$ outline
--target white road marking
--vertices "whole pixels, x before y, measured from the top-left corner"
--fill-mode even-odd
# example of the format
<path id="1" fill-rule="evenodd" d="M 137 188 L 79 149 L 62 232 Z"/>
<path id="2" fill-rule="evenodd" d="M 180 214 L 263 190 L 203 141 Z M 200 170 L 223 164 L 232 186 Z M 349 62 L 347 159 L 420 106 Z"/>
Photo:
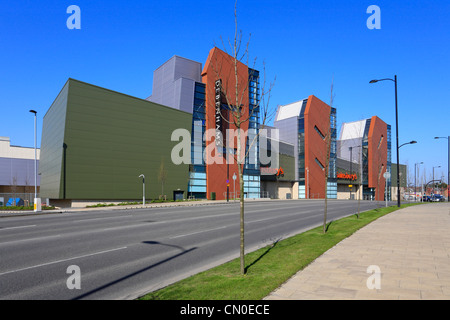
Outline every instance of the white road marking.
<path id="1" fill-rule="evenodd" d="M 18 240 L 11 241 L 5 242 L 0 242 L 0 245 L 11 244 L 22 242 L 30 241 L 34 241 L 46 239 L 58 237 L 61 237 L 61 235 L 52 235 L 54 236 L 49 236 L 33 238 Z"/>
<path id="2" fill-rule="evenodd" d="M 0 276 L 7 274 L 23 271 L 27 270 L 44 266 L 49 266 L 47 265 L 55 264 L 72 260 L 77 259 L 88 257 L 105 253 L 107 253 L 124 249 L 128 248 L 126 247 L 119 247 L 121 248 L 117 248 L 98 252 L 79 256 L 50 262 L 19 269 L 9 271 L 1 273 L 0 272 Z"/>
<path id="3" fill-rule="evenodd" d="M 222 227 L 210 229 L 203 230 L 187 234 L 184 234 L 171 237 L 168 239 L 173 239 L 183 237 L 197 234 L 206 232 L 218 230 L 226 228 L 228 226 L 222 226 Z"/>
<path id="4" fill-rule="evenodd" d="M 25 226 L 20 226 L 12 227 L 0 228 L 0 231 L 15 229 L 23 228 L 36 227 L 36 225 L 27 225 Z"/>

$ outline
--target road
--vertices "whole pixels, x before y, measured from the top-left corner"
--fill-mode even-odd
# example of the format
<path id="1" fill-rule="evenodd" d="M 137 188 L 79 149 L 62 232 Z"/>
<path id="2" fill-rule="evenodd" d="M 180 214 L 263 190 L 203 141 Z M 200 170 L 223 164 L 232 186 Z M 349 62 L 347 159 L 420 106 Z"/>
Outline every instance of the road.
<path id="1" fill-rule="evenodd" d="M 92 300 L 133 299 L 186 277 L 238 257 L 239 253 L 239 203 L 227 203 L 210 205 L 126 210 L 109 210 L 1 218 L 0 223 L 0 299 L 53 300 L 86 299 Z M 285 201 L 269 200 L 265 201 L 248 201 L 245 205 L 245 229 L 246 253 L 321 224 L 323 220 L 323 200 L 291 200 Z M 328 222 L 357 212 L 357 201 L 328 200 Z M 377 202 L 361 201 L 361 211 L 377 207 Z M 79 283 L 81 287 L 69 289 L 67 282 L 72 284 Z M 69 266 L 76 266 L 78 271 L 73 271 Z"/>

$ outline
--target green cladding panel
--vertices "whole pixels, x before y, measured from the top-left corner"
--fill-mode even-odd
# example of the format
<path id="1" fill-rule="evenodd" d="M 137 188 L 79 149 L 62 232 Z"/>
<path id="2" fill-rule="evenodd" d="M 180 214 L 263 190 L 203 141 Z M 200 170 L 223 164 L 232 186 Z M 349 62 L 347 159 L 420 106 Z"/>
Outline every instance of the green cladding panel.
<path id="1" fill-rule="evenodd" d="M 280 181 L 293 181 L 295 178 L 295 158 L 291 156 L 283 154 L 279 154 L 279 164 L 281 169 L 282 167 L 284 174 L 284 176 L 279 178 Z"/>
<path id="2" fill-rule="evenodd" d="M 173 199 L 173 191 L 178 190 L 187 191 L 188 177 L 188 164 L 174 165 L 171 160 L 171 152 L 177 141 L 171 142 L 172 131 L 181 128 L 191 131 L 192 115 L 178 110 L 78 81 L 70 79 L 67 97 L 67 106 L 64 135 L 64 149 L 61 145 L 61 187 L 60 198 L 71 199 L 123 200 L 142 199 L 142 180 L 138 175 L 145 174 L 146 199 L 157 198 L 162 194 L 162 185 L 158 178 L 162 165 L 166 173 L 166 179 L 164 183 L 164 193 L 169 199 Z"/>
<path id="3" fill-rule="evenodd" d="M 59 199 L 63 197 L 61 185 L 61 176 L 63 156 L 63 147 L 66 118 L 67 100 L 68 94 L 69 82 L 67 82 L 45 115 L 43 121 L 42 137 L 41 142 L 39 168 L 39 174 L 41 175 L 40 194 L 41 198 L 48 198 Z"/>

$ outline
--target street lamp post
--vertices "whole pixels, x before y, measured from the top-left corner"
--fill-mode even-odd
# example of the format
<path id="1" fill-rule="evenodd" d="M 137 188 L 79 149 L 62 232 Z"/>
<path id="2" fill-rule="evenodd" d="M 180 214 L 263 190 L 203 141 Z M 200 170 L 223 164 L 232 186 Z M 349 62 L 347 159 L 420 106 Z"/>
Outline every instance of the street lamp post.
<path id="1" fill-rule="evenodd" d="M 354 148 L 350 147 L 349 146 L 350 154 L 350 177 L 352 174 L 352 149 Z M 352 200 L 352 189 L 351 187 L 349 188 L 350 192 L 350 200 Z"/>
<path id="2" fill-rule="evenodd" d="M 418 142 L 416 141 L 411 141 L 406 143 L 405 143 L 399 146 L 399 148 L 405 145 L 411 144 L 415 144 Z"/>
<path id="3" fill-rule="evenodd" d="M 352 164 L 353 160 L 352 153 L 353 148 L 362 148 L 362 145 L 357 145 L 359 146 L 351 146 L 349 147 L 350 153 L 350 174 L 353 174 L 352 169 Z M 352 196 L 352 190 L 350 187 L 350 200 Z M 362 161 L 361 159 L 360 168 L 362 167 Z M 360 176 L 360 179 L 362 179 L 362 173 Z M 361 188 L 362 184 L 361 182 L 359 188 Z M 361 192 L 361 190 L 358 191 Z"/>
<path id="4" fill-rule="evenodd" d="M 401 144 L 398 148 L 399 149 L 403 146 L 410 144 L 415 144 L 418 142 L 414 140 L 406 143 Z M 406 183 L 406 192 L 408 188 L 408 186 L 407 181 Z M 399 172 L 399 167 L 397 167 L 397 171 Z M 398 194 L 399 196 L 400 192 L 398 189 Z"/>
<path id="5" fill-rule="evenodd" d="M 449 195 L 450 187 L 450 136 L 446 137 L 436 137 L 433 139 L 447 139 L 448 141 L 448 169 L 447 186 L 447 199 L 449 203 L 450 201 L 450 193 Z"/>
<path id="6" fill-rule="evenodd" d="M 439 168 L 442 166 L 435 166 L 437 167 L 433 167 L 433 194 L 435 194 L 435 186 L 436 184 L 434 180 L 434 170 L 435 168 Z"/>
<path id="7" fill-rule="evenodd" d="M 416 185 L 417 172 L 416 174 L 417 165 L 423 164 L 423 162 L 419 162 L 421 163 L 415 163 L 415 174 L 414 185 L 415 189 L 414 187 L 415 203 L 417 199 L 417 197 L 416 192 L 417 194 L 417 183 Z"/>
<path id="8" fill-rule="evenodd" d="M 395 84 L 395 105 L 396 125 L 396 139 L 397 159 L 397 204 L 399 208 L 401 204 L 400 201 L 400 185 L 399 164 L 399 148 L 398 119 L 398 108 L 397 87 L 397 75 L 395 75 L 394 79 L 386 78 L 387 79 L 372 80 L 368 83 L 375 83 L 381 81 L 389 80 L 394 82 Z"/>
<path id="9" fill-rule="evenodd" d="M 41 211 L 41 206 L 40 199 L 38 199 L 37 194 L 37 111 L 33 110 L 29 110 L 29 112 L 34 114 L 34 144 L 35 158 L 34 163 L 35 171 L 34 178 L 35 182 L 34 203 L 34 211 L 37 212 Z"/>
<path id="10" fill-rule="evenodd" d="M 143 185 L 143 206 L 145 206 L 145 176 L 146 175 L 142 174 L 138 177 L 142 177 Z"/>

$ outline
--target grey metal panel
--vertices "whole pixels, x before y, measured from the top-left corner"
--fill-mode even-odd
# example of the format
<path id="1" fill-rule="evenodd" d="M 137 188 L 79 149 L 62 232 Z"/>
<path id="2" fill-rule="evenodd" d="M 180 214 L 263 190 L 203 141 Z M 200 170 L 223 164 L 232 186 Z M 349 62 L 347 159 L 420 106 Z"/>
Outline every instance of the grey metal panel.
<path id="1" fill-rule="evenodd" d="M 276 141 L 271 139 L 267 139 L 268 142 L 267 147 L 260 144 L 260 149 L 265 152 L 267 149 L 270 150 L 272 149 L 271 146 L 276 143 L 278 143 L 278 153 L 290 156 L 295 157 L 294 150 L 294 145 L 286 143 L 282 141 Z"/>
<path id="2" fill-rule="evenodd" d="M 352 153 L 352 158 L 353 162 L 359 163 L 360 161 L 360 157 L 361 147 L 362 143 L 362 139 L 360 138 L 354 138 L 356 139 L 338 140 L 337 143 L 337 157 L 343 159 L 350 161 L 350 152 L 349 148 L 351 147 L 353 148 Z"/>
<path id="3" fill-rule="evenodd" d="M 35 178 L 34 159 L 0 158 L 0 185 L 32 186 L 34 186 L 35 182 Z M 37 183 L 39 187 L 40 181 L 40 177 L 38 176 Z"/>
<path id="4" fill-rule="evenodd" d="M 298 116 L 274 122 L 274 127 L 279 128 L 279 139 L 293 145 L 294 146 L 295 168 L 295 179 L 297 180 L 299 179 L 298 172 L 298 152 L 299 148 L 298 143 Z"/>
<path id="5" fill-rule="evenodd" d="M 193 100 L 194 94 L 195 82 L 201 82 L 201 63 L 197 62 L 177 56 L 174 56 L 157 69 L 154 73 L 153 82 L 153 91 L 151 96 L 147 100 L 191 113 L 192 113 Z"/>
<path id="6" fill-rule="evenodd" d="M 175 105 L 177 109 L 181 110 L 186 112 L 193 113 L 194 96 L 195 86 L 195 81 L 191 79 L 184 78 L 180 78 L 174 82 L 175 87 L 175 98 L 176 100 Z"/>
<path id="7" fill-rule="evenodd" d="M 0 185 L 10 185 L 11 181 L 11 163 L 12 159 L 10 158 L 0 158 Z"/>
<path id="8" fill-rule="evenodd" d="M 44 117 L 43 122 L 41 145 L 41 150 L 40 161 L 38 171 L 41 175 L 42 181 L 40 191 L 41 198 L 60 198 L 61 174 L 61 169 L 62 163 L 64 135 L 65 129 L 67 102 L 69 86 L 69 81 L 67 81 L 63 88 L 49 109 Z"/>
<path id="9" fill-rule="evenodd" d="M 353 163 L 350 165 L 350 161 L 341 158 L 337 158 L 336 161 L 336 166 L 338 171 L 340 170 L 338 169 L 346 170 L 344 171 L 350 172 L 350 166 L 352 167 L 352 172 L 356 173 L 359 178 L 360 167 L 358 163 Z"/>
<path id="10" fill-rule="evenodd" d="M 173 80 L 176 80 L 182 77 L 194 80 L 194 81 L 201 82 L 202 80 L 201 74 L 202 68 L 202 64 L 198 62 L 181 57 L 175 56 L 175 61 L 174 76 Z"/>
<path id="11" fill-rule="evenodd" d="M 293 146 L 297 145 L 298 137 L 298 117 L 293 117 L 295 118 L 291 118 L 274 122 L 274 127 L 278 129 L 279 129 L 279 139 L 286 142 L 295 145 Z"/>

